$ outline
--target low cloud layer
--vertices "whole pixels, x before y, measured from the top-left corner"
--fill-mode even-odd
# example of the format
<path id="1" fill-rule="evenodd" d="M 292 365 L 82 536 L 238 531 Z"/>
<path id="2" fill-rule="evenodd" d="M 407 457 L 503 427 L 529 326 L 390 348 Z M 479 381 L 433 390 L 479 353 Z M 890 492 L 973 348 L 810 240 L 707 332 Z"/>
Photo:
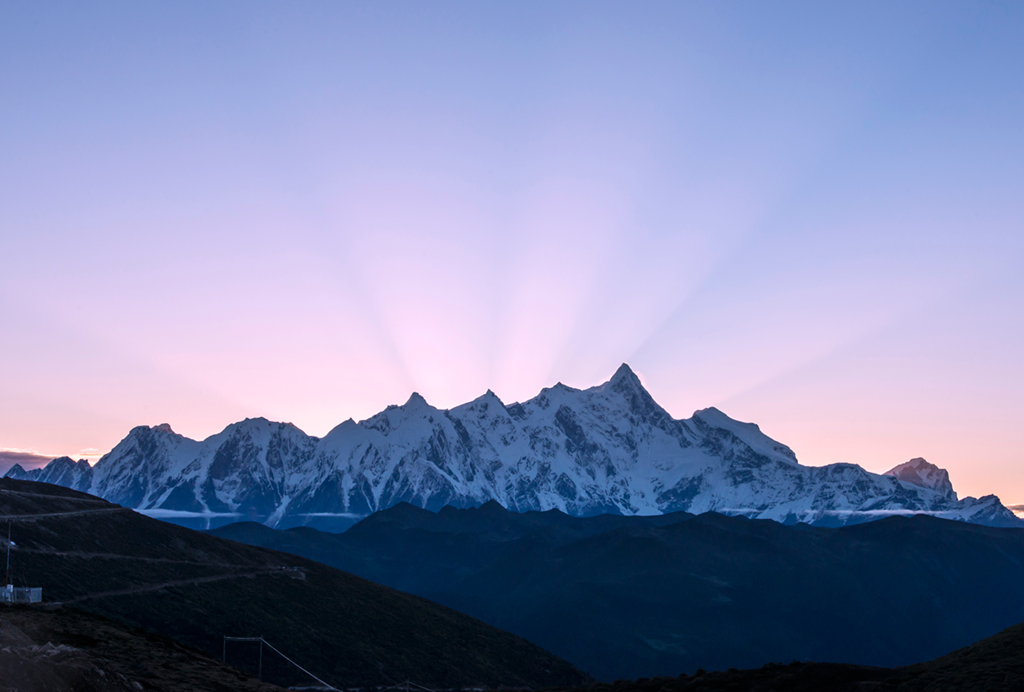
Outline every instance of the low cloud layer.
<path id="1" fill-rule="evenodd" d="M 52 457 L 37 454 L 29 452 L 0 450 L 0 476 L 4 475 L 14 464 L 19 464 L 26 469 L 35 468 L 44 466 L 52 460 Z"/>

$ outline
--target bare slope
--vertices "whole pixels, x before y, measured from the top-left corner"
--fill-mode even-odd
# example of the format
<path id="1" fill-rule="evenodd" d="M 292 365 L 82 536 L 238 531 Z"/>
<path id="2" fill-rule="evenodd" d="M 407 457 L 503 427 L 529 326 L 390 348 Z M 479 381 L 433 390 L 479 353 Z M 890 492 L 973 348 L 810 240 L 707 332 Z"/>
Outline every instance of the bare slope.
<path id="1" fill-rule="evenodd" d="M 46 601 L 58 601 L 107 616 L 113 620 L 159 633 L 219 657 L 224 636 L 261 636 L 334 685 L 388 684 L 407 679 L 434 686 L 533 686 L 580 683 L 586 677 L 570 665 L 526 641 L 434 603 L 378 585 L 309 560 L 225 540 L 152 519 L 87 495 L 50 485 L 4 479 L 0 483 L 0 522 L 14 519 L 13 571 L 17 585 L 43 586 Z M 275 680 L 281 684 L 308 683 L 300 676 Z"/>
<path id="2" fill-rule="evenodd" d="M 143 690 L 161 692 L 281 692 L 281 688 L 259 680 L 200 651 L 152 633 L 122 625 L 93 614 L 67 607 L 7 606 L 0 609 L 0 689 L 24 692 L 136 692 Z"/>

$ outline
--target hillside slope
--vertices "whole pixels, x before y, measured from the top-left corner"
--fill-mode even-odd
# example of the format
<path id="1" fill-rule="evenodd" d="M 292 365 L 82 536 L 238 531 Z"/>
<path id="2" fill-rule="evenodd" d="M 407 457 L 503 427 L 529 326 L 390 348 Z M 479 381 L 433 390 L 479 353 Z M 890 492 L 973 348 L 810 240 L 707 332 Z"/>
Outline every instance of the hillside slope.
<path id="1" fill-rule="evenodd" d="M 280 692 L 282 688 L 263 682 L 238 670 L 236 665 L 250 662 L 234 659 L 235 667 L 229 667 L 217 659 L 167 638 L 134 628 L 127 627 L 93 614 L 66 607 L 4 606 L 0 611 L 0 689 L 28 692 L 137 692 L 141 689 L 156 692 Z"/>
<path id="2" fill-rule="evenodd" d="M 215 529 L 214 534 L 305 555 L 385 584 L 427 597 L 532 640 L 603 680 L 759 665 L 772 661 L 813 660 L 884 666 L 904 665 L 934 658 L 1024 620 L 1024 531 L 986 527 L 922 516 L 890 518 L 834 530 L 712 514 L 574 518 L 556 511 L 516 514 L 491 503 L 475 510 L 446 508 L 437 514 L 404 504 L 374 515 L 342 534 L 327 534 L 303 527 L 279 532 L 251 522 Z"/>
<path id="3" fill-rule="evenodd" d="M 0 479 L 0 523 L 13 522 L 12 574 L 16 585 L 42 586 L 45 601 L 58 601 L 103 615 L 113 620 L 160 634 L 220 657 L 225 636 L 262 637 L 335 686 L 387 685 L 407 679 L 433 686 L 541 686 L 577 684 L 586 678 L 577 669 L 526 641 L 432 602 L 378 585 L 309 560 L 225 540 L 152 519 L 81 493 L 49 485 Z M 282 668 L 278 685 L 307 684 L 308 679 Z"/>

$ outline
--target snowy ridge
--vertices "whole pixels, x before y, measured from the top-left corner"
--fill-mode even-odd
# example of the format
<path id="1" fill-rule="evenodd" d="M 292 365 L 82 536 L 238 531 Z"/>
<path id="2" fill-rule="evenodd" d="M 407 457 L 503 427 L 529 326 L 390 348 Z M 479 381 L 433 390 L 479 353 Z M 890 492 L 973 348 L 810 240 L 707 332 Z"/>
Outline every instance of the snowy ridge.
<path id="1" fill-rule="evenodd" d="M 476 506 L 492 499 L 516 511 L 558 509 L 578 517 L 604 513 L 649 515 L 675 511 L 718 512 L 787 521 L 839 526 L 897 513 L 923 513 L 996 526 L 1024 526 L 996 497 L 957 499 L 945 471 L 917 459 L 879 476 L 850 463 L 808 468 L 799 464 L 791 449 L 763 434 L 756 425 L 738 422 L 714 408 L 698 411 L 688 420 L 675 420 L 656 403 L 626 364 L 606 383 L 581 391 L 557 383 L 529 401 L 506 405 L 492 392 L 450 410 L 436 409 L 415 392 L 402 406 L 391 406 L 363 422 L 346 421 L 318 440 L 290 424 L 248 418 L 201 442 L 174 433 L 169 426 L 138 427 L 92 467 L 63 458 L 28 473 L 16 465 L 6 475 L 69 486 L 157 516 L 247 518 L 280 527 L 308 524 L 337 528 L 403 501 L 429 509 Z"/>
<path id="2" fill-rule="evenodd" d="M 928 462 L 922 458 L 916 458 L 892 468 L 884 474 L 895 477 L 902 481 L 933 490 L 953 500 L 958 500 L 957 495 L 953 488 L 948 476 L 948 472 Z"/>

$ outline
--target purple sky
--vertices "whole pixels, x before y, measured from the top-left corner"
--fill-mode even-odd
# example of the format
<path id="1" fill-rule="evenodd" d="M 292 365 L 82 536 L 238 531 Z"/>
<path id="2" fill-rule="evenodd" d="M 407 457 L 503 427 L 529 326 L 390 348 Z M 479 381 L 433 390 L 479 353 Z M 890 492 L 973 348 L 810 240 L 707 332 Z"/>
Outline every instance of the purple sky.
<path id="1" fill-rule="evenodd" d="M 80 456 L 107 452 L 133 425 L 164 423 L 200 439 L 247 415 L 290 421 L 318 436 L 348 417 L 363 418 L 418 391 L 433 404 L 449 408 L 492 388 L 506 403 L 527 398 L 556 381 L 583 388 L 604 381 L 626 360 L 674 417 L 714 405 L 791 446 L 804 464 L 851 461 L 880 472 L 918 455 L 947 468 L 960 495 L 996 493 L 1008 502 L 1024 502 L 1024 69 L 1024 3 L 919 3 L 111 3 L 4 3 L 0 15 L 0 449 Z"/>

